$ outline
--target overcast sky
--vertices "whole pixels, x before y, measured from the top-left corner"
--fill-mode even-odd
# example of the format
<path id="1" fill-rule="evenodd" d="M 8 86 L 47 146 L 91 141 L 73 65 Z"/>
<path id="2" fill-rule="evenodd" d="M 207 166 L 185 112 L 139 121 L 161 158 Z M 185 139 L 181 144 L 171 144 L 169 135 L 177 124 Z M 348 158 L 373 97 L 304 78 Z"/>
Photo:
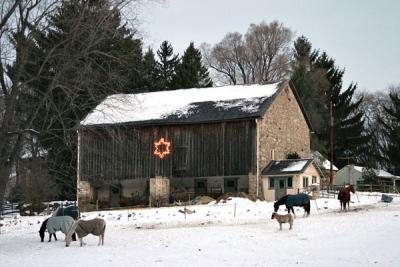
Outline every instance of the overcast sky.
<path id="1" fill-rule="evenodd" d="M 192 40 L 197 47 L 203 42 L 214 44 L 222 39 L 226 33 L 237 31 L 244 34 L 251 23 L 270 22 L 274 20 L 281 22 L 298 36 L 304 35 L 310 40 L 314 47 L 326 51 L 328 55 L 335 58 L 338 65 L 346 68 L 344 81 L 346 86 L 352 81 L 357 82 L 360 89 L 365 89 L 370 91 L 385 90 L 388 86 L 400 83 L 400 1 L 392 0 L 338 0 L 332 1 L 312 0 L 166 0 L 164 4 L 153 4 L 142 11 L 140 18 L 143 22 L 141 29 L 144 33 L 144 41 L 146 46 L 153 46 L 156 50 L 164 39 L 171 42 L 176 52 L 181 54 Z"/>

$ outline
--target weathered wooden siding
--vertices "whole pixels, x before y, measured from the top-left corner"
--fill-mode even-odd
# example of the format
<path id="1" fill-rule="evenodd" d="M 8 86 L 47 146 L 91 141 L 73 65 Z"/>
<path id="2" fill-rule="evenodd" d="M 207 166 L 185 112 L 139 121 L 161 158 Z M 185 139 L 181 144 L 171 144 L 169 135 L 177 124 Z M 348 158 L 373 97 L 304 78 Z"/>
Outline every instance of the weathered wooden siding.
<path id="1" fill-rule="evenodd" d="M 80 130 L 81 136 L 81 180 L 101 181 L 149 178 L 157 176 L 176 177 L 202 177 L 213 176 L 246 175 L 250 172 L 255 172 L 256 153 L 255 128 L 255 120 L 195 125 L 165 126 L 133 127 L 125 127 L 90 130 Z M 163 159 L 158 159 L 153 154 L 154 149 L 153 145 L 154 141 L 158 141 L 161 137 L 171 142 L 172 154 Z"/>

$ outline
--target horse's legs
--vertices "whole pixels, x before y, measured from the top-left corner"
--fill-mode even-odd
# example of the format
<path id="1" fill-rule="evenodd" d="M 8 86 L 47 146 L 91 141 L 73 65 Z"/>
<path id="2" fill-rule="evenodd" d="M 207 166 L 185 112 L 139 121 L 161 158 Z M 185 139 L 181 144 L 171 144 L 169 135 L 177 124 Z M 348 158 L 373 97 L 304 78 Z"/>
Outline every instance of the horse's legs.
<path id="1" fill-rule="evenodd" d="M 282 230 L 282 223 L 280 223 L 280 230 Z"/>
<path id="2" fill-rule="evenodd" d="M 294 208 L 292 207 L 289 208 L 291 209 L 294 216 L 295 219 L 296 217 L 296 213 L 295 215 Z"/>
<path id="3" fill-rule="evenodd" d="M 56 242 L 57 240 L 57 238 L 55 232 L 53 235 Z"/>
<path id="4" fill-rule="evenodd" d="M 80 242 L 80 246 L 82 247 L 85 243 L 83 241 L 83 237 L 79 238 Z"/>

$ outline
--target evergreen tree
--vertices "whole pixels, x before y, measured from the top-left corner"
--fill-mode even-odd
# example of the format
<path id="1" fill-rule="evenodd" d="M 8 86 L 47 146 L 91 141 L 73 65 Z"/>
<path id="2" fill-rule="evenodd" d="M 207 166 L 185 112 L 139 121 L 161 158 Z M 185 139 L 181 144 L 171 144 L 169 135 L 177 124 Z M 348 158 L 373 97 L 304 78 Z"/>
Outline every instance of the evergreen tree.
<path id="1" fill-rule="evenodd" d="M 158 82 L 158 78 L 160 75 L 158 71 L 157 64 L 153 50 L 149 48 L 145 54 L 144 53 L 143 62 L 143 74 L 144 90 L 147 91 L 159 91 L 160 87 Z"/>
<path id="2" fill-rule="evenodd" d="M 292 81 L 299 92 L 300 97 L 305 106 L 306 110 L 315 126 L 316 133 L 312 141 L 312 149 L 317 150 L 326 155 L 328 155 L 330 127 L 330 107 L 332 103 L 332 112 L 334 124 L 333 129 L 333 136 L 334 162 L 339 168 L 347 164 L 346 156 L 351 155 L 355 162 L 362 164 L 363 162 L 356 161 L 361 158 L 360 154 L 364 153 L 364 144 L 368 142 L 369 136 L 365 134 L 364 128 L 363 115 L 359 108 L 362 98 L 354 102 L 353 96 L 357 86 L 353 83 L 345 90 L 343 90 L 342 82 L 344 70 L 337 67 L 334 59 L 330 58 L 325 52 L 321 53 L 318 51 L 311 52 L 311 44 L 305 37 L 301 37 L 295 41 L 295 56 L 294 69 Z"/>
<path id="3" fill-rule="evenodd" d="M 380 117 L 379 120 L 380 124 L 383 126 L 383 130 L 384 140 L 387 142 L 382 141 L 382 149 L 384 153 L 384 159 L 386 162 L 386 167 L 387 165 L 394 175 L 400 175 L 400 111 L 400 94 L 393 92 L 389 94 L 390 98 L 391 104 L 385 107 L 384 108 L 387 118 Z"/>
<path id="4" fill-rule="evenodd" d="M 157 83 L 158 83 L 160 90 L 164 90 L 177 89 L 173 86 L 173 82 L 175 78 L 176 73 L 176 67 L 179 62 L 179 55 L 174 55 L 172 45 L 167 41 L 163 41 L 157 53 L 158 57 L 157 68 L 157 72 L 159 75 Z"/>
<path id="5" fill-rule="evenodd" d="M 45 32 L 36 32 L 36 37 L 32 44 L 33 48 L 30 54 L 31 62 L 38 65 L 31 68 L 31 76 L 35 78 L 35 72 L 38 67 L 45 69 L 40 79 L 33 79 L 29 84 L 31 88 L 29 93 L 37 101 L 32 101 L 33 104 L 42 104 L 39 114 L 33 122 L 35 129 L 40 130 L 40 143 L 48 152 L 48 162 L 51 175 L 57 178 L 64 194 L 60 197 L 73 198 L 76 191 L 76 137 L 73 130 L 77 123 L 101 101 L 107 96 L 114 93 L 126 93 L 143 86 L 141 77 L 142 51 L 141 40 L 133 38 L 133 34 L 122 24 L 118 8 L 112 7 L 109 0 L 90 1 L 84 0 L 63 1 L 56 14 L 49 18 L 49 26 Z M 29 80 L 29 76 L 24 79 Z"/>
<path id="6" fill-rule="evenodd" d="M 181 63 L 178 64 L 176 68 L 176 74 L 174 84 L 175 88 L 181 89 L 182 88 L 193 88 L 212 87 L 213 84 L 211 80 L 207 69 L 202 62 L 202 56 L 200 50 L 196 49 L 192 41 L 189 46 L 185 51 L 181 59 Z"/>
<path id="7" fill-rule="evenodd" d="M 321 133 L 326 126 L 326 123 L 329 119 L 329 115 L 326 111 L 326 101 L 327 103 L 325 92 L 329 84 L 324 71 L 318 70 L 313 64 L 319 52 L 314 50 L 312 52 L 312 45 L 306 37 L 300 36 L 294 43 L 294 60 L 292 68 L 293 70 L 291 80 L 295 86 L 307 114 L 313 127 L 314 133 Z M 328 154 L 328 140 L 321 138 L 315 134 L 311 134 L 311 145 L 312 149 L 326 155 Z"/>

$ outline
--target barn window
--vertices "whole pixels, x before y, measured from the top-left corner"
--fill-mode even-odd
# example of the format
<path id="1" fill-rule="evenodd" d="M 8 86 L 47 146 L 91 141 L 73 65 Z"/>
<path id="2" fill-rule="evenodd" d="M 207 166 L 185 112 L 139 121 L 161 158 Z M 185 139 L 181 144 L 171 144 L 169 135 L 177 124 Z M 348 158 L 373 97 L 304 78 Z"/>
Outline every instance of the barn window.
<path id="1" fill-rule="evenodd" d="M 274 189 L 275 185 L 275 178 L 271 177 L 269 179 L 269 187 L 270 189 Z"/>

